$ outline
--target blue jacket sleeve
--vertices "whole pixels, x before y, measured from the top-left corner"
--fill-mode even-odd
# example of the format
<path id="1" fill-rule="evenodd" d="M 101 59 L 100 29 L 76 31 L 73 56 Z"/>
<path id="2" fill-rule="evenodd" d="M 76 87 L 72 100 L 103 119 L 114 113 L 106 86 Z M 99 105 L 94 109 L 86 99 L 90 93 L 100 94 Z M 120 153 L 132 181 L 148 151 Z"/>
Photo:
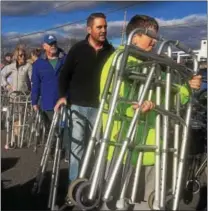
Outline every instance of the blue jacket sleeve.
<path id="1" fill-rule="evenodd" d="M 38 69 L 36 64 L 33 64 L 32 71 L 32 75 L 31 79 L 32 87 L 31 95 L 32 105 L 37 105 L 38 103 L 38 102 L 40 95 L 40 89 L 41 83 L 39 75 Z"/>

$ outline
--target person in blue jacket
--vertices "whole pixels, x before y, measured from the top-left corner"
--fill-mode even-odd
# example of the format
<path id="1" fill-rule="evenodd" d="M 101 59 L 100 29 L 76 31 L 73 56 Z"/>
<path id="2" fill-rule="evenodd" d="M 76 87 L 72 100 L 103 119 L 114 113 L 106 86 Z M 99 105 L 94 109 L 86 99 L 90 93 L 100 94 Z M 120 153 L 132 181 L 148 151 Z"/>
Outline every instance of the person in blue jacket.
<path id="1" fill-rule="evenodd" d="M 43 46 L 44 52 L 38 59 L 34 64 L 32 70 L 32 93 L 31 91 L 32 104 L 35 111 L 36 111 L 40 108 L 39 107 L 38 103 L 40 99 L 40 105 L 42 110 L 49 114 L 49 113 L 53 113 L 53 109 L 58 99 L 58 79 L 60 72 L 65 60 L 65 54 L 58 49 L 57 44 L 57 40 L 55 36 L 53 35 L 46 35 L 44 38 Z M 41 95 L 41 100 L 40 98 Z"/>
<path id="2" fill-rule="evenodd" d="M 57 42 L 57 38 L 53 35 L 49 34 L 44 36 L 43 45 L 42 45 L 44 50 L 43 52 L 33 65 L 32 71 L 32 75 L 31 79 L 32 85 L 31 97 L 33 109 L 36 111 L 40 109 L 42 110 L 46 119 L 47 124 L 49 127 L 53 117 L 54 107 L 59 97 L 58 94 L 58 78 L 63 65 L 65 61 L 66 55 L 63 50 L 59 48 Z"/>

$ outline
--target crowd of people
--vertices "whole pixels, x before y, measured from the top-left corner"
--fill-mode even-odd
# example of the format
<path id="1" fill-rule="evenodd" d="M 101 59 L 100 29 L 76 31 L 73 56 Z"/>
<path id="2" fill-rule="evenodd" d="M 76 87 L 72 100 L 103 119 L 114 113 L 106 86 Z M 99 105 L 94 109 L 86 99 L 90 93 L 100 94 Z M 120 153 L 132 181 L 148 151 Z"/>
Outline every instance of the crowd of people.
<path id="1" fill-rule="evenodd" d="M 92 128 L 95 123 L 96 116 L 98 111 L 100 96 L 103 90 L 107 75 L 115 54 L 116 49 L 107 41 L 107 25 L 106 16 L 102 13 L 93 13 L 88 17 L 86 26 L 87 34 L 86 38 L 72 46 L 68 53 L 59 48 L 57 38 L 51 34 L 46 35 L 43 40 L 42 48 L 33 49 L 30 54 L 30 59 L 27 60 L 28 57 L 24 48 L 18 46 L 15 50 L 13 54 L 5 54 L 4 60 L 1 69 L 1 86 L 6 90 L 10 92 L 15 91 L 31 92 L 32 107 L 36 111 L 40 109 L 45 113 L 47 123 L 50 124 L 52 120 L 54 112 L 59 111 L 61 105 L 67 105 L 68 112 L 72 114 L 71 130 L 66 126 L 64 134 L 65 158 L 70 160 L 69 175 L 68 185 L 77 178 L 80 165 L 84 150 L 84 146 L 89 138 L 89 133 L 86 133 L 86 128 Z M 141 27 L 149 30 L 156 35 L 159 30 L 159 26 L 157 22 L 154 18 L 144 15 L 135 15 L 130 20 L 126 29 L 126 38 L 135 29 Z M 154 179 L 153 171 L 154 165 L 151 161 L 152 157 L 147 155 L 144 160 L 147 176 L 145 194 L 143 203 L 147 203 L 147 197 L 152 191 Z M 143 34 L 137 33 L 132 40 L 132 44 L 147 52 L 151 52 L 157 41 Z M 190 87 L 197 90 L 200 89 L 202 76 L 196 74 L 189 82 Z M 142 112 L 148 112 L 152 110 L 155 105 L 153 101 L 145 101 L 142 106 Z M 132 109 L 136 109 L 140 106 L 136 102 Z M 130 58 L 128 62 L 141 62 Z M 71 205 L 70 200 L 66 197 L 67 204 Z M 122 49 L 123 45 L 117 48 Z M 119 131 L 115 131 L 115 135 Z"/>

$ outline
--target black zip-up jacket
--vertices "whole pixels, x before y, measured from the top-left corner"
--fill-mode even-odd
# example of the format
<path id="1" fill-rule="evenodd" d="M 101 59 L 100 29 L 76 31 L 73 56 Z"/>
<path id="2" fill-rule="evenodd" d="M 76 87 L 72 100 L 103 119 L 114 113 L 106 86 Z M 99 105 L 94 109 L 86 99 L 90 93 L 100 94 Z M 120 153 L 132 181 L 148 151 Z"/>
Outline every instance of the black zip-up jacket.
<path id="1" fill-rule="evenodd" d="M 79 42 L 74 45 L 69 51 L 59 77 L 59 97 L 66 97 L 68 91 L 69 95 L 69 100 L 70 104 L 73 104 L 86 107 L 93 107 L 97 108 L 99 104 L 100 84 L 100 79 L 102 68 L 106 61 L 113 52 L 114 50 L 113 46 L 106 40 L 103 46 L 103 48 L 96 53 L 93 47 L 89 44 L 88 40 L 89 34 L 85 40 Z"/>

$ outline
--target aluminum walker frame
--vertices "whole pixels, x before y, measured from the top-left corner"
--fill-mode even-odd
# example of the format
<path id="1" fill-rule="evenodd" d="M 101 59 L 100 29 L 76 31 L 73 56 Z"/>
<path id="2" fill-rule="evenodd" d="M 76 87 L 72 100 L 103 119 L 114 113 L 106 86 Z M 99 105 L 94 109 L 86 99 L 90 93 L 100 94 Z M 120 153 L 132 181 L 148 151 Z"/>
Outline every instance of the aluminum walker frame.
<path id="1" fill-rule="evenodd" d="M 30 97 L 30 93 L 26 93 L 18 91 L 15 91 L 8 93 L 8 104 L 4 107 L 6 114 L 6 140 L 5 149 L 12 149 L 18 147 L 18 148 L 22 148 L 24 144 L 25 144 L 27 140 L 26 131 L 29 126 L 28 122 L 30 118 L 32 115 L 32 109 Z"/>
<path id="2" fill-rule="evenodd" d="M 35 112 L 34 111 L 29 123 L 30 126 L 29 126 L 26 131 L 27 137 L 29 137 L 27 144 L 28 149 L 32 145 L 34 148 L 34 152 L 37 152 L 37 147 L 39 146 L 43 146 L 44 144 L 45 139 L 47 134 L 46 133 L 46 126 L 42 111 L 40 110 L 39 110 Z"/>
<path id="3" fill-rule="evenodd" d="M 67 116 L 66 107 L 62 106 L 60 110 L 60 111 L 54 113 L 53 118 L 47 140 L 45 145 L 40 164 L 36 178 L 32 191 L 34 195 L 40 193 L 42 184 L 43 182 L 49 160 L 49 156 L 51 151 L 52 146 L 55 140 L 55 147 L 53 163 L 51 178 L 50 187 L 49 197 L 48 204 L 48 208 L 50 208 L 50 210 L 57 210 L 56 200 L 58 187 L 59 173 L 60 168 L 61 154 L 63 142 L 63 136 L 66 120 L 66 114 Z"/>
<path id="4" fill-rule="evenodd" d="M 189 86 L 188 81 L 193 75 L 197 74 L 198 68 L 197 58 L 191 49 L 185 46 L 178 41 L 166 40 L 160 36 L 156 36 L 147 30 L 141 29 L 136 29 L 130 35 L 124 50 L 118 50 L 114 58 L 105 86 L 102 96 L 97 117 L 84 157 L 82 166 L 77 180 L 73 181 L 69 189 L 69 196 L 71 201 L 82 210 L 89 210 L 99 206 L 101 202 L 107 202 L 112 200 L 112 192 L 121 169 L 124 157 L 126 156 L 126 162 L 123 168 L 122 180 L 120 194 L 116 207 L 126 209 L 127 204 L 135 204 L 142 163 L 143 152 L 155 152 L 155 191 L 150 195 L 149 202 L 150 209 L 159 210 L 167 209 L 167 198 L 171 195 L 172 206 L 171 210 L 177 210 L 179 205 L 181 191 L 183 179 L 185 161 L 187 153 L 188 134 L 190 123 L 190 118 L 192 106 L 192 91 Z M 141 119 L 141 107 L 136 109 L 132 118 L 120 116 L 116 113 L 119 103 L 133 104 L 136 101 L 141 106 L 145 99 L 152 100 L 154 90 L 156 94 L 156 106 L 154 109 L 156 116 L 155 128 L 156 132 L 155 145 L 146 145 L 144 137 L 140 144 L 135 143 L 138 122 L 142 122 L 147 125 L 147 121 Z M 161 42 L 157 53 L 150 53 L 131 45 L 132 37 L 137 33 L 143 33 Z M 195 66 L 191 69 L 174 61 L 171 57 L 173 46 L 191 55 Z M 125 137 L 118 136 L 116 142 L 111 141 L 112 123 L 115 118 L 120 118 L 121 121 L 129 121 L 129 126 Z M 172 81 L 173 74 L 178 85 L 182 85 L 185 81 L 190 98 L 186 106 L 186 114 L 182 116 L 180 112 L 181 107 L 179 89 Z M 172 153 L 173 166 L 172 181 L 172 188 L 169 193 L 166 186 L 168 166 L 168 154 Z M 127 79 L 133 80 L 132 85 L 132 90 L 127 98 L 120 98 L 119 94 L 122 84 Z M 96 161 L 91 176 L 86 175 L 92 153 L 96 144 L 99 144 Z M 102 114 L 108 112 L 108 119 L 101 139 L 96 141 L 96 137 L 99 125 L 102 120 Z M 129 55 L 144 61 L 141 65 L 138 64 L 134 71 L 127 71 L 127 62 Z M 113 145 L 115 148 L 112 159 L 110 164 L 110 168 L 106 169 L 106 158 L 109 146 Z M 133 170 L 130 162 L 133 149 L 139 153 L 135 169 Z M 130 197 L 125 196 L 129 185 L 129 178 L 133 174 L 133 182 Z M 170 104 L 170 99 L 172 95 L 175 96 L 174 110 Z M 165 91 L 165 103 L 161 101 L 162 87 Z M 174 138 L 170 144 L 170 135 L 169 133 L 172 128 L 174 136 Z M 138 89 L 137 97 L 135 97 L 134 89 L 136 85 Z M 162 77 L 162 73 L 166 73 L 166 81 Z M 105 106 L 108 101 L 108 107 L 107 112 Z M 160 144 L 161 136 L 163 141 L 162 145 Z M 164 50 L 168 51 L 167 56 Z M 142 70 L 139 73 L 138 69 Z"/>

